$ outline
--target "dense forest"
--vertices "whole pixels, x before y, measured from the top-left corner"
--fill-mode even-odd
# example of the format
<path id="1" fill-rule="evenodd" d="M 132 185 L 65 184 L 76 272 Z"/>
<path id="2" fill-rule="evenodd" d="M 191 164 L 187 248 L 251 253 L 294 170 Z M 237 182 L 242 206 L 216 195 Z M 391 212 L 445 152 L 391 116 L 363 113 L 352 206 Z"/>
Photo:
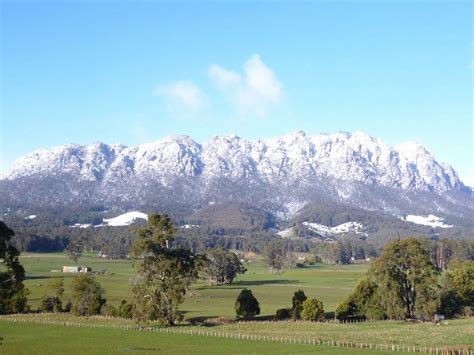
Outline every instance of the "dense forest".
<path id="1" fill-rule="evenodd" d="M 176 237 L 173 243 L 174 247 L 186 248 L 196 253 L 203 253 L 212 248 L 221 247 L 245 252 L 250 251 L 262 253 L 271 241 L 278 240 L 291 252 L 310 252 L 326 263 L 348 263 L 378 256 L 384 245 L 393 240 L 415 237 L 421 239 L 433 260 L 440 259 L 434 263 L 440 267 L 446 267 L 442 258 L 458 257 L 464 259 L 473 259 L 474 251 L 472 229 L 463 226 L 443 229 L 409 223 L 382 213 L 322 201 L 318 204 L 308 204 L 290 221 L 279 219 L 265 211 L 247 204 L 232 203 L 207 205 L 189 215 L 172 214 L 171 218 L 177 227 Z M 146 225 L 146 220 L 138 220 L 131 226 L 114 227 L 103 225 L 103 219 L 120 215 L 123 211 L 105 211 L 99 205 L 84 212 L 82 209 L 44 209 L 32 218 L 27 215 L 28 211 L 4 212 L 3 220 L 16 231 L 15 243 L 19 250 L 29 252 L 62 252 L 72 243 L 84 250 L 100 252 L 111 258 L 123 258 L 128 255 L 137 229 Z M 360 234 L 348 232 L 328 241 L 304 225 L 303 222 L 313 222 L 328 226 L 335 226 L 348 222 L 361 222 L 364 227 L 364 233 Z M 291 238 L 281 238 L 278 232 L 291 227 L 293 232 Z"/>

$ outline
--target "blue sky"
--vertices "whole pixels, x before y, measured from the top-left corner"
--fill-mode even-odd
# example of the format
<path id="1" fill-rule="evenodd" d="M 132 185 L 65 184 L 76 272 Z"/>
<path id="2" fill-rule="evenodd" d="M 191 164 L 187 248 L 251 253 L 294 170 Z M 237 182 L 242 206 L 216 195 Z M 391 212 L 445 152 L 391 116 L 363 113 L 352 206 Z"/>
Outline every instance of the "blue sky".
<path id="1" fill-rule="evenodd" d="M 203 143 L 214 135 L 233 133 L 246 138 L 272 137 L 300 129 L 310 133 L 362 130 L 393 145 L 410 140 L 417 141 L 433 152 L 439 161 L 450 163 L 467 183 L 474 185 L 473 128 L 473 7 L 470 1 L 243 1 L 173 1 L 73 1 L 41 2 L 3 0 L 1 4 L 1 171 L 7 171 L 15 159 L 39 147 L 49 147 L 73 142 L 83 144 L 95 142 L 134 144 L 155 140 L 165 135 L 186 134 Z"/>

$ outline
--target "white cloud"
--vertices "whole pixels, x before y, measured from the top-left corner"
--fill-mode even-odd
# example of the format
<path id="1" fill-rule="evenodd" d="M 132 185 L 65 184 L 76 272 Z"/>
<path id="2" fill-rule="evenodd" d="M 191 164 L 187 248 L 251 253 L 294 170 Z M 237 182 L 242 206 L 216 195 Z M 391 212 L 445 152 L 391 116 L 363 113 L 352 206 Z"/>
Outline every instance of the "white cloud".
<path id="1" fill-rule="evenodd" d="M 196 112 L 206 107 L 208 103 L 207 95 L 197 86 L 192 81 L 177 81 L 170 84 L 160 86 L 155 90 L 155 94 L 162 97 L 166 100 L 168 109 L 172 111 L 189 111 Z"/>
<path id="2" fill-rule="evenodd" d="M 223 68 L 217 65 L 212 65 L 209 69 L 209 75 L 211 79 L 218 87 L 222 89 L 226 89 L 234 87 L 240 85 L 241 79 L 239 74 L 229 70 Z"/>
<path id="3" fill-rule="evenodd" d="M 265 117 L 271 107 L 281 102 L 283 98 L 283 92 L 282 85 L 275 75 L 272 70 L 265 65 L 258 54 L 254 54 L 243 66 L 243 74 L 241 75 L 235 72 L 221 67 L 215 64 L 209 68 L 209 75 L 214 84 L 227 95 L 232 104 L 245 115 L 251 113 L 261 117 Z"/>

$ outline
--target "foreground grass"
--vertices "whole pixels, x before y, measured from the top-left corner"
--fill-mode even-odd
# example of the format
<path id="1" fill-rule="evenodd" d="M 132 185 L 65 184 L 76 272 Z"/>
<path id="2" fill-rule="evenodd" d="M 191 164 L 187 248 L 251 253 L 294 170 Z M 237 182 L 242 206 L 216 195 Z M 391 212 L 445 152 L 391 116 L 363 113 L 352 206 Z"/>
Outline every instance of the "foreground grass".
<path id="1" fill-rule="evenodd" d="M 243 288 L 250 288 L 259 301 L 262 316 L 273 315 L 277 309 L 290 306 L 293 293 L 302 288 L 308 297 L 316 297 L 322 300 L 326 311 L 334 311 L 337 306 L 347 295 L 358 281 L 363 278 L 367 270 L 368 265 L 317 265 L 312 267 L 299 269 L 295 268 L 280 275 L 271 274 L 260 262 L 244 265 L 249 269 L 247 273 L 238 277 L 233 285 L 215 286 L 210 287 L 203 281 L 196 282 L 192 287 L 192 292 L 180 308 L 185 314 L 186 318 L 224 317 L 232 319 L 235 317 L 234 307 L 235 299 Z M 70 298 L 70 283 L 74 275 L 51 271 L 62 270 L 62 265 L 75 265 L 72 261 L 61 254 L 50 254 L 30 253 L 21 255 L 21 261 L 25 268 L 28 279 L 26 284 L 31 293 L 28 297 L 30 306 L 34 309 L 38 307 L 40 299 L 45 292 L 49 281 L 53 278 L 59 277 L 64 278 L 66 291 L 62 299 L 66 300 Z M 92 257 L 80 257 L 78 264 L 92 267 L 94 271 L 106 270 L 114 274 L 108 276 L 102 275 L 96 277 L 106 291 L 105 296 L 110 303 L 118 305 L 122 299 L 130 299 L 130 279 L 137 273 L 130 260 L 111 260 Z"/>
<path id="2" fill-rule="evenodd" d="M 359 343 L 364 343 L 430 347 L 437 348 L 450 347 L 469 348 L 474 351 L 474 318 L 469 319 L 449 320 L 441 324 L 429 323 L 420 323 L 401 321 L 387 321 L 356 323 L 351 324 L 329 323 L 294 322 L 255 322 L 228 324 L 219 328 L 228 331 L 244 333 L 276 336 L 308 338 L 317 336 L 322 339 Z"/>
<path id="3" fill-rule="evenodd" d="M 87 328 L 72 328 L 54 325 L 22 324 L 0 321 L 0 333 L 3 338 L 3 343 L 0 347 L 0 354 L 105 354 L 122 353 L 135 353 L 146 354 L 150 353 L 179 354 L 236 354 L 241 353 L 252 354 L 262 354 L 266 353 L 279 354 L 302 354 L 306 353 L 331 354 L 359 354 L 361 349 L 352 349 L 334 348 L 318 345 L 282 344 L 278 343 L 228 339 L 199 336 L 140 332 L 125 330 Z M 376 351 L 366 350 L 373 354 L 384 354 L 388 352 Z"/>
<path id="4" fill-rule="evenodd" d="M 280 339 L 294 339 L 299 340 L 318 339 L 328 341 L 384 345 L 398 345 L 401 349 L 410 346 L 445 349 L 466 349 L 474 350 L 474 318 L 447 321 L 439 325 L 433 323 L 395 322 L 371 322 L 350 324 L 328 323 L 294 322 L 242 322 L 218 325 L 196 326 L 186 324 L 175 328 L 197 332 L 206 331 L 225 333 L 231 335 L 243 335 L 276 337 Z M 77 317 L 67 314 L 46 314 L 42 315 L 28 314 L 26 315 L 0 316 L 0 324 L 5 325 L 10 322 L 10 327 L 22 326 L 26 323 L 12 323 L 8 319 L 17 319 L 29 322 L 44 321 L 57 324 L 69 322 L 75 324 L 80 324 L 89 327 L 100 325 L 105 327 L 124 326 L 137 326 L 132 320 L 118 319 L 99 317 Z M 102 332 L 101 327 L 97 331 Z"/>

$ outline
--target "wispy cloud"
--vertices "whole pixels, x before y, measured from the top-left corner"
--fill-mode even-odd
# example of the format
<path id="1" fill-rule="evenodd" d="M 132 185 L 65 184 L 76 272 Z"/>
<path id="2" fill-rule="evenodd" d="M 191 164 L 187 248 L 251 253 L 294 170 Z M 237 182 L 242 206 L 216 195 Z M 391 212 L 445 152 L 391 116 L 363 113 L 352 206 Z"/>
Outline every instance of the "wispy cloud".
<path id="1" fill-rule="evenodd" d="M 177 81 L 170 84 L 158 86 L 155 91 L 155 95 L 165 98 L 168 110 L 175 112 L 197 112 L 204 108 L 208 105 L 208 100 L 207 96 L 200 88 L 190 81 Z"/>
<path id="2" fill-rule="evenodd" d="M 260 117 L 265 117 L 272 106 L 276 105 L 282 101 L 284 95 L 282 85 L 271 69 L 265 65 L 258 54 L 254 54 L 244 63 L 242 75 L 215 64 L 210 67 L 208 72 L 211 80 L 229 99 L 239 112 L 245 115 L 250 114 L 254 114 Z"/>

